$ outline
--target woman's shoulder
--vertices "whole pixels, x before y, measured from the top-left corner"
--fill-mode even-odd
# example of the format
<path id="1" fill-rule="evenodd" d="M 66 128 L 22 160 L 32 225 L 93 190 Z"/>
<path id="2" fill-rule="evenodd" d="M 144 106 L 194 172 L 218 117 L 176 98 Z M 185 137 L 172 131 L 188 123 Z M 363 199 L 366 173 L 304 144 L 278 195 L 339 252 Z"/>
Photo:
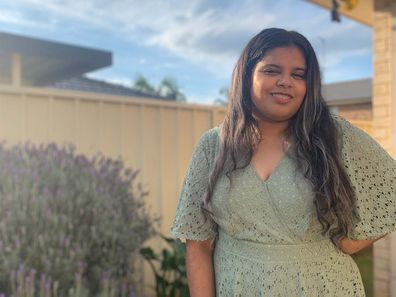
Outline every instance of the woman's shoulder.
<path id="1" fill-rule="evenodd" d="M 214 159 L 219 147 L 220 139 L 221 126 L 220 125 L 212 128 L 204 132 L 201 137 L 197 145 L 198 148 L 202 149 L 207 157 L 207 158 L 212 160 Z"/>
<path id="2" fill-rule="evenodd" d="M 338 115 L 333 115 L 333 119 L 336 125 L 339 130 L 343 146 L 351 144 L 364 143 L 377 144 L 376 140 L 365 131 L 361 128 L 356 126 L 352 123 L 346 119 Z"/>
<path id="3" fill-rule="evenodd" d="M 344 135 L 345 133 L 349 133 L 354 130 L 358 128 L 351 123 L 351 122 L 344 118 L 338 115 L 332 115 L 333 120 L 337 127 L 338 128 L 339 128 L 341 134 Z"/>
<path id="4" fill-rule="evenodd" d="M 394 162 L 392 158 L 378 142 L 367 132 L 361 128 L 356 126 L 352 123 L 345 119 L 339 116 L 333 116 L 336 124 L 340 130 L 343 155 L 346 156 L 352 157 L 357 160 L 367 159 L 367 161 L 382 160 L 380 161 L 388 160 L 392 160 L 394 164 Z"/>
<path id="5" fill-rule="evenodd" d="M 201 141 L 203 141 L 209 144 L 214 144 L 217 142 L 218 142 L 220 135 L 220 125 L 218 126 L 216 126 L 204 132 L 201 137 Z"/>

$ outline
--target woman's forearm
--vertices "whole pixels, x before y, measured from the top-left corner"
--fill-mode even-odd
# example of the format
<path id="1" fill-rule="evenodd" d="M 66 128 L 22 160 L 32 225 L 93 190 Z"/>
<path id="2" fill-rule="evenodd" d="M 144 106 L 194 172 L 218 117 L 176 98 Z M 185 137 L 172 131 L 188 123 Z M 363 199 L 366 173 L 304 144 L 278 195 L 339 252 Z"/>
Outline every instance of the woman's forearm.
<path id="1" fill-rule="evenodd" d="M 343 252 L 350 255 L 355 253 L 369 246 L 375 242 L 376 241 L 382 238 L 387 235 L 371 240 L 354 240 L 347 238 L 343 238 L 340 242 L 340 247 Z"/>
<path id="2" fill-rule="evenodd" d="M 215 297 L 215 287 L 213 263 L 213 252 L 214 248 L 211 240 L 199 242 L 200 241 L 187 241 L 186 246 L 187 247 L 186 260 L 188 283 L 191 297 Z"/>

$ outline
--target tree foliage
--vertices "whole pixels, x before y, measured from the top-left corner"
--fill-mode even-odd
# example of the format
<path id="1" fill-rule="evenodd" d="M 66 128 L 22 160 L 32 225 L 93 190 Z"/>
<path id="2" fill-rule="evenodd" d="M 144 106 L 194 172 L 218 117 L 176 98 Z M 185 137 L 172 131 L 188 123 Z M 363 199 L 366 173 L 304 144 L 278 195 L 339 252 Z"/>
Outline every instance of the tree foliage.
<path id="1" fill-rule="evenodd" d="M 144 93 L 146 93 L 152 95 L 156 95 L 156 91 L 155 87 L 151 85 L 148 81 L 143 75 L 140 75 L 135 79 L 133 88 Z"/>
<path id="2" fill-rule="evenodd" d="M 157 96 L 162 97 L 168 99 L 184 102 L 186 101 L 186 97 L 179 86 L 174 78 L 168 76 L 163 78 L 160 84 L 156 87 L 149 82 L 143 75 L 138 75 L 133 84 L 133 88 L 149 95 Z"/>
<path id="3" fill-rule="evenodd" d="M 227 87 L 222 87 L 219 91 L 219 97 L 215 98 L 213 102 L 214 105 L 225 106 L 227 106 L 228 102 L 228 95 L 229 91 Z"/>
<path id="4" fill-rule="evenodd" d="M 169 77 L 165 77 L 161 82 L 158 88 L 158 94 L 159 94 L 164 97 L 178 101 L 186 101 L 186 97 L 185 96 L 181 91 L 177 83 L 173 78 Z"/>

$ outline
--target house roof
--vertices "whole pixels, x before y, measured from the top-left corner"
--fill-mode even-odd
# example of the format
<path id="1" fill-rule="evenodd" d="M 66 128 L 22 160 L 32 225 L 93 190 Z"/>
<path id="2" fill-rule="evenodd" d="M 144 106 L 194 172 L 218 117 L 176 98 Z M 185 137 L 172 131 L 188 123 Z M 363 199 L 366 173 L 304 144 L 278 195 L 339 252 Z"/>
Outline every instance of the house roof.
<path id="1" fill-rule="evenodd" d="M 10 71 L 12 58 L 11 57 L 13 53 L 17 53 L 21 55 L 22 71 L 22 81 L 27 82 L 32 85 L 40 86 L 48 84 L 52 82 L 76 76 L 108 66 L 112 65 L 112 52 L 101 50 L 40 39 L 0 32 L 0 72 L 6 73 Z"/>
<path id="2" fill-rule="evenodd" d="M 174 101 L 174 99 L 171 99 L 157 95 L 151 95 L 132 88 L 121 85 L 115 84 L 100 80 L 89 78 L 84 76 L 80 76 L 55 82 L 46 86 L 47 87 L 61 89 L 90 92 L 105 94 L 125 96 L 142 97 L 148 98 Z"/>
<path id="3" fill-rule="evenodd" d="M 357 80 L 352 81 L 340 82 L 323 85 L 322 89 L 322 93 L 328 105 L 342 105 L 349 104 L 366 103 L 370 103 L 372 99 L 372 78 Z"/>

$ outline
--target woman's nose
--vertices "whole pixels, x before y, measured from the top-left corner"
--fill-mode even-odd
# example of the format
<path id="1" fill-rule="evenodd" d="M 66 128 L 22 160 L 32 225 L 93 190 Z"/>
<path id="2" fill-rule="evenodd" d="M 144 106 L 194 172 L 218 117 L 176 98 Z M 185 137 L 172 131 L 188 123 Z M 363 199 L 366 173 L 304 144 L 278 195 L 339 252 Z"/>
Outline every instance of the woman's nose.
<path id="1" fill-rule="evenodd" d="M 279 79 L 277 83 L 278 86 L 282 86 L 287 87 L 291 86 L 291 79 L 289 75 L 282 75 Z"/>

